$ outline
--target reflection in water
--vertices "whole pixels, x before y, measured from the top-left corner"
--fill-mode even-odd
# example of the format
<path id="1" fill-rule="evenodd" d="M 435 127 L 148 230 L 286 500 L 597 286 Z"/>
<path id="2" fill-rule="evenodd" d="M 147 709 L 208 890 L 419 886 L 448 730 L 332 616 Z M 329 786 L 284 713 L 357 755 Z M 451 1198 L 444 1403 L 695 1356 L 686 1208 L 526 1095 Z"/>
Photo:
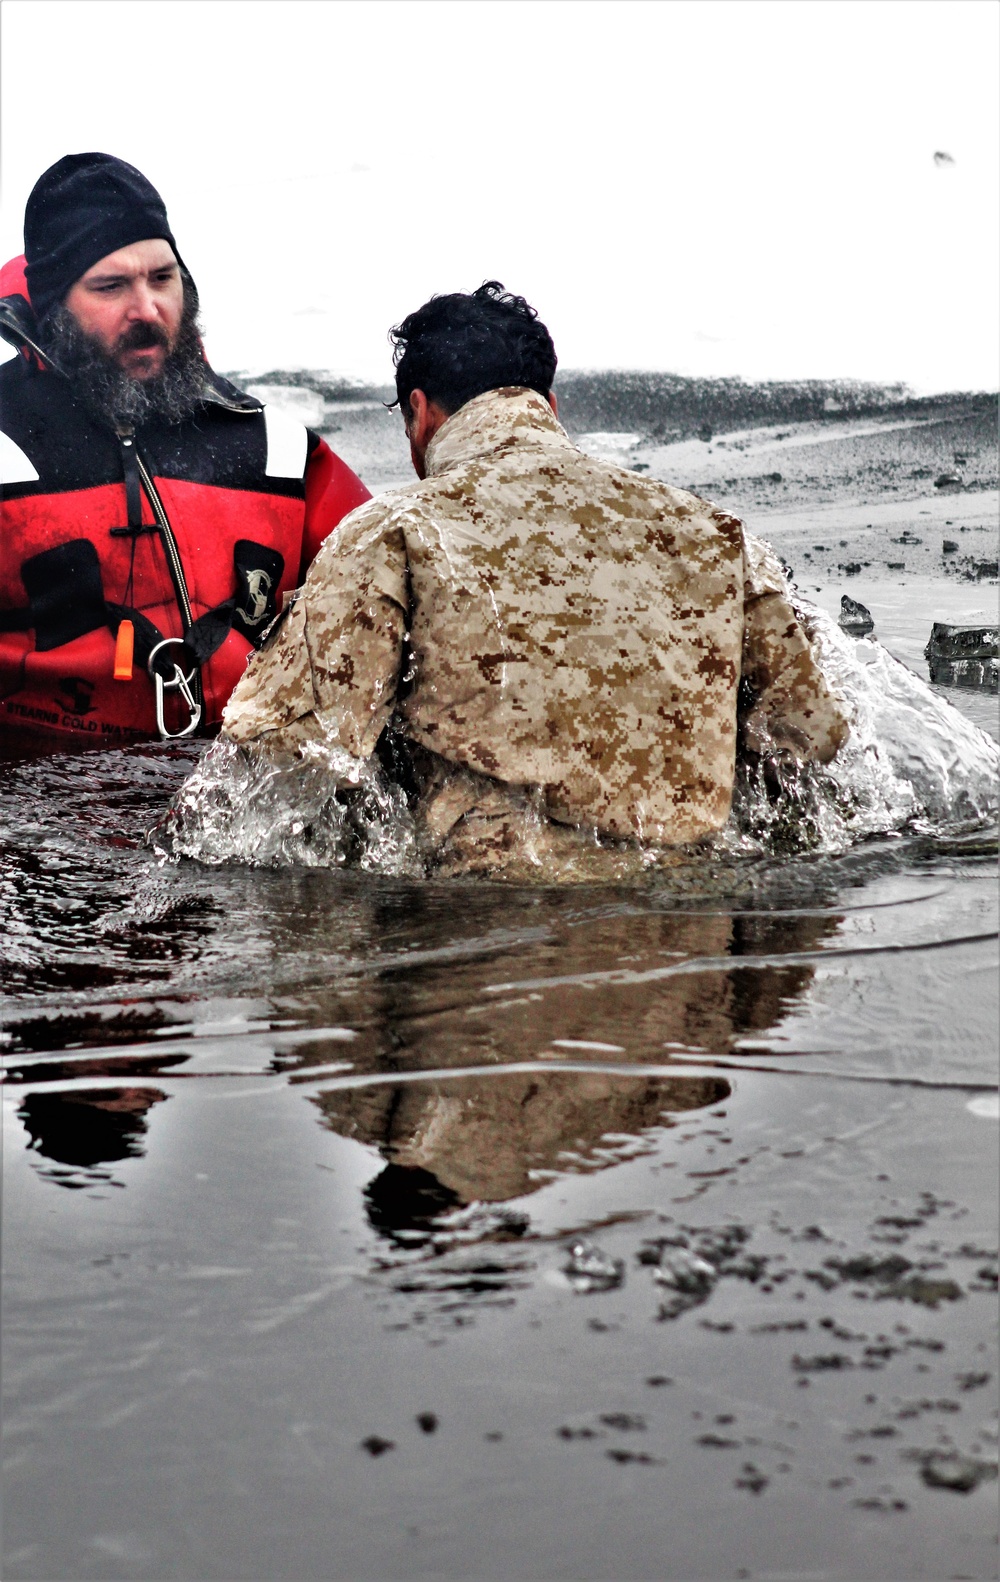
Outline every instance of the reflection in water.
<path id="1" fill-rule="evenodd" d="M 425 1241 L 440 1217 L 463 1205 L 458 1195 L 442 1184 L 434 1174 L 417 1166 L 408 1166 L 391 1163 L 365 1188 L 364 1197 L 369 1220 L 374 1229 L 398 1244 L 407 1245 Z"/>
<path id="2" fill-rule="evenodd" d="M 773 1027 L 805 992 L 815 972 L 809 964 L 780 964 L 784 953 L 816 949 L 839 928 L 839 916 L 743 917 L 720 914 L 683 915 L 619 908 L 588 917 L 553 917 L 535 941 L 474 959 L 422 962 L 418 972 L 395 960 L 383 970 L 325 992 L 328 1017 L 348 1016 L 362 1036 L 351 1048 L 358 1072 L 386 1075 L 385 1084 L 327 1089 L 313 1098 L 330 1129 L 379 1149 L 387 1167 L 367 1191 L 367 1207 L 372 1226 L 399 1243 L 412 1243 L 429 1234 L 436 1220 L 471 1203 L 506 1203 L 535 1191 L 555 1174 L 603 1169 L 656 1145 L 652 1133 L 672 1124 L 671 1116 L 724 1102 L 731 1089 L 722 1077 L 642 1075 L 642 1065 L 730 1052 L 740 1036 Z M 695 959 L 715 968 L 642 981 L 642 972 Z M 594 1062 L 593 1071 L 545 1070 L 546 1058 Z M 595 967 L 625 969 L 628 981 L 586 983 Z M 774 954 L 774 966 L 740 968 L 740 957 Z M 598 1069 L 609 1062 L 636 1064 L 634 1077 Z M 392 919 L 372 916 L 372 937 L 391 931 Z M 422 1070 L 436 1074 L 428 1081 L 390 1079 Z M 319 1048 L 303 1058 L 303 1068 L 328 1056 Z M 496 1075 L 472 1074 L 468 1068 L 492 1064 Z M 501 987 L 528 978 L 537 987 Z M 531 1061 L 531 1072 L 503 1069 Z"/>
<path id="3" fill-rule="evenodd" d="M 998 693 L 998 663 L 995 657 L 983 659 L 960 659 L 952 661 L 931 656 L 929 664 L 930 681 L 940 685 L 979 689 L 987 692 Z"/>
<path id="4" fill-rule="evenodd" d="M 147 1131 L 146 1112 L 168 1096 L 158 1089 L 133 1087 L 32 1093 L 26 1095 L 18 1112 L 29 1135 L 28 1149 L 69 1169 L 45 1168 L 40 1171 L 44 1178 L 66 1188 L 77 1189 L 97 1183 L 120 1185 L 109 1172 L 96 1168 L 101 1165 L 142 1156 L 145 1150 L 140 1140 Z"/>
<path id="5" fill-rule="evenodd" d="M 730 1091 L 721 1077 L 662 1074 L 664 1063 L 738 1053 L 741 1038 L 777 1027 L 808 990 L 815 967 L 786 957 L 820 949 L 843 923 L 842 913 L 679 912 L 605 892 L 582 907 L 560 892 L 504 897 L 471 890 L 446 898 L 442 891 L 412 885 L 381 893 L 302 883 L 300 875 L 277 893 L 262 929 L 276 955 L 286 956 L 294 936 L 300 984 L 307 983 L 311 1022 L 353 1030 L 351 1043 L 317 1037 L 293 1055 L 275 1055 L 271 1069 L 281 1080 L 308 1081 L 312 1069 L 335 1060 L 342 1074 L 348 1052 L 359 1086 L 344 1078 L 313 1097 L 328 1128 L 381 1150 L 387 1168 L 367 1192 L 368 1218 L 382 1234 L 413 1239 L 446 1214 L 473 1204 L 504 1204 L 535 1191 L 556 1173 L 599 1170 L 655 1145 L 651 1133 L 671 1124 L 670 1116 L 719 1103 Z M 142 1155 L 149 1110 L 167 1095 L 158 1088 L 145 1086 L 30 1092 L 20 1110 L 33 1153 L 53 1162 L 45 1178 L 71 1188 L 113 1179 L 103 1165 Z M 187 1063 L 189 1054 L 170 1049 L 24 1062 L 29 1082 L 144 1075 Z M 46 1024 L 46 1040 L 78 1043 L 88 1030 L 77 1017 L 64 1028 Z M 41 1031 L 28 1022 L 18 1041 L 36 1045 Z M 634 1076 L 600 1068 L 635 1065 Z M 594 1067 L 561 1071 L 554 1061 Z M 12 1064 L 9 1079 L 24 1080 Z"/>
<path id="6" fill-rule="evenodd" d="M 389 1164 L 368 1197 L 370 1219 L 380 1229 L 415 1229 L 451 1209 L 475 1202 L 505 1202 L 537 1190 L 555 1173 L 605 1168 L 635 1155 L 646 1132 L 671 1123 L 671 1113 L 701 1109 L 726 1100 L 731 1090 L 728 1081 L 713 1077 L 644 1077 L 553 1071 L 337 1091 L 316 1097 L 327 1124 L 336 1132 L 379 1147 Z"/>
<path id="7" fill-rule="evenodd" d="M 834 912 L 804 915 L 681 913 L 621 905 L 579 913 L 554 904 L 493 911 L 493 941 L 483 928 L 476 952 L 452 953 L 446 946 L 457 938 L 470 943 L 482 920 L 454 905 L 438 916 L 413 889 L 405 896 L 407 934 L 442 946 L 438 952 L 389 952 L 385 944 L 401 933 L 400 907 L 394 902 L 372 902 L 365 920 L 354 905 L 355 944 L 367 943 L 367 959 L 314 989 L 313 1006 L 325 1025 L 349 1025 L 359 1033 L 350 1051 L 358 1072 L 387 1074 L 579 1056 L 660 1064 L 672 1053 L 730 1054 L 739 1038 L 774 1027 L 808 988 L 815 971 L 809 963 L 782 961 L 786 955 L 818 950 L 839 931 L 844 916 Z M 342 1059 L 344 1050 L 318 1043 L 300 1057 L 302 1068 Z M 641 978 L 670 967 L 671 976 Z M 683 964 L 696 961 L 702 970 L 686 972 Z M 622 977 L 606 981 L 617 968 Z"/>

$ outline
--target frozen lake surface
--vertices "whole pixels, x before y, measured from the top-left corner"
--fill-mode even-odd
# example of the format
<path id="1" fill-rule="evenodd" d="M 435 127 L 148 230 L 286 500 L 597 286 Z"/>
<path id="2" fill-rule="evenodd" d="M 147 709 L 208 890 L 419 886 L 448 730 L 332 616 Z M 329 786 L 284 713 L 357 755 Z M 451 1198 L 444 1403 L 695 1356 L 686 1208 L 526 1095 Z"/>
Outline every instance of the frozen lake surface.
<path id="1" fill-rule="evenodd" d="M 913 825 L 834 850 L 731 856 L 636 886 L 443 884 L 340 869 L 163 863 L 143 840 L 200 756 L 184 745 L 10 760 L 0 767 L 6 954 L 3 1225 L 5 1522 L 3 1576 L 11 1578 L 448 1578 L 991 1577 L 996 1569 L 996 829 Z M 947 577 L 937 563 L 895 575 L 882 565 L 838 579 L 839 538 L 883 545 L 927 519 L 978 534 L 991 504 L 981 492 L 941 501 L 928 486 L 881 522 L 844 497 L 825 532 L 779 500 L 753 509 L 817 604 L 836 613 L 842 590 L 868 603 L 884 644 L 920 675 L 931 620 L 995 617 L 996 581 Z M 946 696 L 996 737 L 996 696 L 954 688 Z M 808 577 L 795 545 L 826 543 L 836 525 L 836 558 Z"/>

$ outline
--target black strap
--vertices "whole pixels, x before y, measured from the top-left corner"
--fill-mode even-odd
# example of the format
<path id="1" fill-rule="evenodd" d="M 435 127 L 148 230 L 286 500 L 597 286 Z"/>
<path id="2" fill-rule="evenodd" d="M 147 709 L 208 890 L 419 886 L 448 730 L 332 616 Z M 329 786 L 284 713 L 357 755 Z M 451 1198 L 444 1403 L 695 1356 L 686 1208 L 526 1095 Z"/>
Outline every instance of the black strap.
<path id="1" fill-rule="evenodd" d="M 277 549 L 241 538 L 234 544 L 234 568 L 237 585 L 236 593 L 198 618 L 185 634 L 185 645 L 200 666 L 220 647 L 233 628 L 257 649 L 277 615 L 277 592 L 284 566 L 284 559 Z"/>
<path id="2" fill-rule="evenodd" d="M 155 667 L 167 679 L 172 675 L 175 662 L 187 669 L 204 664 L 221 646 L 232 628 L 236 601 L 231 599 L 205 613 L 189 628 L 184 638 L 184 653 L 174 646 L 157 657 Z M 97 607 L 74 626 L 72 637 L 81 636 L 106 624 L 116 637 L 121 620 L 132 620 L 135 636 L 134 656 L 144 670 L 152 651 L 164 636 L 148 617 L 129 605 L 103 600 L 103 618 L 97 618 Z M 18 609 L 0 610 L 0 634 L 36 630 L 36 612 L 30 606 Z M 62 641 L 72 640 L 59 631 Z M 60 642 L 50 642 L 47 646 L 61 646 Z"/>
<path id="3" fill-rule="evenodd" d="M 126 618 L 132 621 L 134 629 L 134 656 L 142 669 L 146 669 L 150 655 L 158 644 L 163 641 L 163 634 L 143 613 L 131 607 L 106 601 L 104 605 L 104 619 L 93 619 L 85 630 L 76 630 L 75 635 L 81 636 L 106 624 L 115 638 L 122 620 Z M 36 614 L 30 607 L 12 610 L 0 610 L 0 633 L 29 631 L 36 628 Z M 175 661 L 170 655 L 176 649 L 159 654 L 153 666 L 166 679 L 172 678 Z M 188 665 L 199 662 L 189 655 Z"/>
<path id="4" fill-rule="evenodd" d="M 112 536 L 123 536 L 128 535 L 134 538 L 145 531 L 156 531 L 156 524 L 144 525 L 142 521 L 142 506 L 141 481 L 135 444 L 131 437 L 120 436 L 119 440 L 122 456 L 127 512 L 127 526 L 109 529 Z"/>
<path id="5" fill-rule="evenodd" d="M 0 633 L 35 630 L 37 651 L 48 651 L 106 624 L 115 637 L 122 619 L 132 620 L 135 634 L 134 657 L 144 670 L 154 647 L 165 639 L 154 623 L 126 601 L 119 603 L 105 599 L 96 549 L 89 539 L 77 539 L 30 558 L 23 565 L 21 574 L 30 602 L 27 608 L 0 611 Z M 156 657 L 154 668 L 169 680 L 177 664 L 186 672 L 205 663 L 219 649 L 234 628 L 257 648 L 276 616 L 276 592 L 284 562 L 279 552 L 246 540 L 238 540 L 234 553 L 238 592 L 197 618 L 184 634 L 183 649 L 173 644 Z M 111 532 L 132 533 L 156 529 L 142 527 L 138 467 L 123 440 L 123 454 L 131 460 L 126 465 L 126 483 L 134 475 L 135 497 L 129 494 L 129 526 Z"/>
<path id="6" fill-rule="evenodd" d="M 220 648 L 232 628 L 236 602 L 234 597 L 211 609 L 193 622 L 184 635 L 184 645 L 191 655 L 194 663 L 201 666 Z"/>

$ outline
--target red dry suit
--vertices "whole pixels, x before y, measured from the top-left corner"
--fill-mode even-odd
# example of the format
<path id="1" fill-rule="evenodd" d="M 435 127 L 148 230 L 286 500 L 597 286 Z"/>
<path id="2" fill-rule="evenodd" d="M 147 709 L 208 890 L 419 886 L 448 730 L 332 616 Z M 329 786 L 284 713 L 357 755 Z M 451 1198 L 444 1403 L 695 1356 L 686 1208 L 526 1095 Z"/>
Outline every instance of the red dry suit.
<path id="1" fill-rule="evenodd" d="M 322 541 L 344 516 L 370 497 L 364 485 L 321 438 L 287 416 L 242 393 L 206 366 L 203 403 L 179 426 L 150 422 L 130 438 L 117 435 L 76 403 L 71 385 L 39 351 L 20 258 L 0 272 L 0 332 L 22 354 L 0 367 L 0 731 L 43 732 L 56 741 L 121 742 L 184 732 L 197 715 L 199 733 L 217 727 L 227 699 L 288 591 L 298 586 Z M 128 627 L 118 634 L 123 621 L 132 622 L 132 664 L 128 666 Z"/>

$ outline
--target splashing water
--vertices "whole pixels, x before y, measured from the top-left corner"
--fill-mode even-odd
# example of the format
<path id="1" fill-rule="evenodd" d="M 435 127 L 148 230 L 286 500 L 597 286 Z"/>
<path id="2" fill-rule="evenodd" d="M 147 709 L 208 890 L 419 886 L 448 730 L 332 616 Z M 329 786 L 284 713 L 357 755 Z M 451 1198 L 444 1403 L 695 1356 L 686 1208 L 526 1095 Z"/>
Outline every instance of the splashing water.
<path id="1" fill-rule="evenodd" d="M 870 837 L 905 831 L 921 834 L 949 834 L 982 828 L 996 818 L 1000 751 L 994 742 L 876 641 L 851 639 L 824 613 L 799 600 L 827 677 L 849 702 L 852 714 L 851 736 L 832 763 L 762 772 L 740 769 L 730 821 L 709 844 L 720 859 L 811 852 L 835 855 Z M 189 857 L 212 866 L 232 861 L 260 865 L 350 866 L 394 877 L 421 877 L 425 871 L 416 826 L 404 791 L 387 777 L 377 759 L 358 760 L 330 742 L 310 741 L 295 760 L 279 762 L 259 747 L 242 748 L 224 739 L 213 744 L 182 788 L 152 841 L 164 856 Z M 649 867 L 652 854 L 640 849 L 636 876 Z M 705 862 L 705 843 L 698 846 L 698 862 Z"/>
<path id="2" fill-rule="evenodd" d="M 403 789 L 389 781 L 376 759 L 359 760 L 337 746 L 318 741 L 307 743 L 298 759 L 279 763 L 257 747 L 241 747 L 223 738 L 212 745 L 174 800 L 161 828 L 153 833 L 153 843 L 162 850 L 162 836 L 171 855 L 192 857 L 211 866 L 233 861 L 263 866 L 301 865 L 331 867 L 350 865 L 391 876 L 419 876 L 424 870 L 418 856 L 415 829 Z"/>
<path id="3" fill-rule="evenodd" d="M 958 833 L 987 826 L 997 817 L 1000 749 L 988 736 L 873 639 L 853 640 L 823 612 L 797 599 L 815 643 L 824 674 L 851 705 L 851 735 L 830 765 L 799 767 L 768 786 L 761 775 L 740 771 L 731 819 L 714 844 L 728 852 L 808 851 L 836 854 L 869 837 L 905 831 L 922 834 Z"/>

